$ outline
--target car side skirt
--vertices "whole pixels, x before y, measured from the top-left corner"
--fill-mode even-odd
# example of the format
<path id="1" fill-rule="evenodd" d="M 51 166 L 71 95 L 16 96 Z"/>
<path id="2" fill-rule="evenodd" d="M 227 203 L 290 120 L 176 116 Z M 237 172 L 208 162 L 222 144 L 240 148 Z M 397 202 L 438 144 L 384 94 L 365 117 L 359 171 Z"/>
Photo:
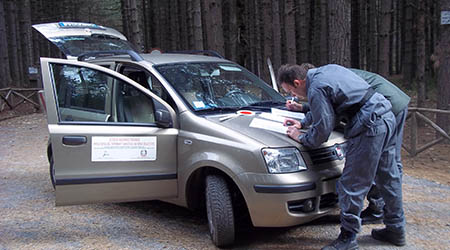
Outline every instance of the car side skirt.
<path id="1" fill-rule="evenodd" d="M 85 184 L 106 183 L 119 182 L 142 181 L 166 180 L 176 179 L 178 174 L 153 174 L 151 175 L 143 175 L 129 176 L 111 177 L 113 176 L 107 177 L 84 178 L 72 178 L 56 179 L 55 182 L 56 185 L 66 185 Z"/>
<path id="2" fill-rule="evenodd" d="M 163 198 L 175 198 L 177 193 L 177 179 L 175 179 L 127 181 L 98 183 L 76 184 L 56 185 L 56 195 L 59 199 L 56 199 L 56 206 L 95 203 L 102 203 L 111 202 L 111 203 L 149 200 L 153 200 L 156 191 L 158 194 L 158 199 Z"/>

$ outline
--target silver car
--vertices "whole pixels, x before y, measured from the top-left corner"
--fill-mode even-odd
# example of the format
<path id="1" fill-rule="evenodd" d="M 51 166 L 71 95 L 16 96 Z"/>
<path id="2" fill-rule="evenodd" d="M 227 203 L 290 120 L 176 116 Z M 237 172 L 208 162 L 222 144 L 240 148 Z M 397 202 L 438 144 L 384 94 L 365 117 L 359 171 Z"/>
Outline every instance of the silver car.
<path id="1" fill-rule="evenodd" d="M 41 65 L 49 133 L 48 157 L 50 164 L 50 176 L 56 191 L 56 205 L 68 205 L 101 202 L 123 202 L 149 200 L 161 200 L 192 209 L 205 209 L 212 241 L 219 247 L 234 243 L 236 227 L 247 217 L 255 227 L 283 227 L 305 223 L 329 213 L 336 205 L 335 183 L 341 174 L 344 162 L 345 142 L 341 133 L 333 132 L 327 142 L 315 149 L 306 148 L 286 136 L 282 122 L 285 116 L 300 118 L 303 114 L 284 110 L 285 98 L 256 76 L 237 64 L 216 56 L 163 53 L 137 54 L 122 34 L 115 30 L 94 24 L 61 22 L 36 25 L 32 26 L 61 49 L 67 59 L 41 58 Z"/>

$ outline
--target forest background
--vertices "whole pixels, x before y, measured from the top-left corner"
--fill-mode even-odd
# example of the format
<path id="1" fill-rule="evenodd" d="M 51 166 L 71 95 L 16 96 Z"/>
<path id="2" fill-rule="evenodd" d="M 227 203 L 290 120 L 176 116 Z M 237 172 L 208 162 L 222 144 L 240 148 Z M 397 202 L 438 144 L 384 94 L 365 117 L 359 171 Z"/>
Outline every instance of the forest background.
<path id="1" fill-rule="evenodd" d="M 310 62 L 317 66 L 332 63 L 376 72 L 390 79 L 415 98 L 411 106 L 424 107 L 429 97 L 433 98 L 438 109 L 450 110 L 450 24 L 446 24 L 450 13 L 450 0 L 164 0 L 0 0 L 0 88 L 13 87 L 27 88 L 38 87 L 40 81 L 29 81 L 39 67 L 39 57 L 61 57 L 59 51 L 39 34 L 31 28 L 32 24 L 66 21 L 88 22 L 114 28 L 123 33 L 140 52 L 147 53 L 155 49 L 163 51 L 198 50 L 214 50 L 228 59 L 239 63 L 270 84 L 270 77 L 267 59 L 271 59 L 275 72 L 281 64 Z M 450 116 L 437 114 L 436 122 L 447 132 L 450 128 Z"/>

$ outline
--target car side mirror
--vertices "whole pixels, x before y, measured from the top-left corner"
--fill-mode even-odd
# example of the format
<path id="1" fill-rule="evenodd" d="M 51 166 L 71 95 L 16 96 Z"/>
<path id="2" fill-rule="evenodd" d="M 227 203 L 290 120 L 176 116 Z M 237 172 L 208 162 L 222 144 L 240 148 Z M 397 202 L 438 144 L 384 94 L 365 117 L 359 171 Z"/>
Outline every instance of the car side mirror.
<path id="1" fill-rule="evenodd" d="M 167 128 L 172 127 L 172 120 L 169 111 L 164 109 L 157 109 L 155 113 L 155 121 L 158 126 L 161 127 Z"/>

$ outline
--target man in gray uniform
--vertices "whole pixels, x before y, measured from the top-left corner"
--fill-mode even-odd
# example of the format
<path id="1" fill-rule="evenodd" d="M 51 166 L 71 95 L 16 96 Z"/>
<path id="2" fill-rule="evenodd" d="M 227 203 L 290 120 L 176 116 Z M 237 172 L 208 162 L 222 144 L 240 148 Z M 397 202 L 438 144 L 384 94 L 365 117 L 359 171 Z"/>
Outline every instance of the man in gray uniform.
<path id="1" fill-rule="evenodd" d="M 366 71 L 357 69 L 349 69 L 366 81 L 372 89 L 381 94 L 387 99 L 389 100 L 392 106 L 392 111 L 396 117 L 395 142 L 395 161 L 402 176 L 403 168 L 401 161 L 401 151 L 403 136 L 403 130 L 407 114 L 410 97 L 407 95 L 392 83 L 380 75 Z M 361 213 L 362 224 L 372 224 L 381 223 L 383 216 L 384 201 L 376 185 L 373 185 L 367 196 L 370 205 Z"/>
<path id="2" fill-rule="evenodd" d="M 389 100 L 392 106 L 392 111 L 396 118 L 396 127 L 394 135 L 395 137 L 395 161 L 401 175 L 403 167 L 401 161 L 401 150 L 403 135 L 403 130 L 407 114 L 410 97 L 392 83 L 380 75 L 366 71 L 357 69 L 349 69 L 368 83 L 373 90 L 383 95 L 387 99 Z M 370 205 L 363 211 L 361 213 L 362 224 L 373 224 L 382 223 L 383 215 L 384 202 L 380 193 L 376 185 L 373 185 L 367 196 Z M 306 113 L 310 110 L 308 103 L 302 104 L 290 101 L 287 101 L 286 106 L 289 110 L 300 111 Z M 315 67 L 310 64 L 304 64 L 310 69 Z M 306 119 L 303 123 L 310 123 Z M 307 119 L 311 119 L 310 115 Z"/>
<path id="3" fill-rule="evenodd" d="M 316 147 L 327 140 L 335 125 L 336 118 L 344 115 L 348 117 L 347 123 L 344 134 L 348 142 L 346 161 L 342 175 L 337 184 L 337 189 L 341 211 L 341 232 L 338 238 L 323 249 L 358 249 L 356 234 L 360 231 L 361 223 L 360 214 L 364 203 L 364 199 L 375 180 L 385 202 L 385 229 L 373 230 L 372 235 L 377 238 L 399 245 L 405 245 L 404 217 L 402 205 L 401 182 L 400 174 L 394 160 L 395 154 L 395 118 L 391 110 L 391 104 L 384 96 L 373 91 L 365 81 L 346 68 L 336 65 L 328 65 L 318 68 L 308 70 L 308 67 L 296 65 L 283 65 L 278 72 L 278 79 L 283 89 L 294 96 L 307 96 L 311 109 L 309 117 L 310 124 L 287 119 L 286 123 L 294 123 L 286 129 L 288 136 L 308 147 Z M 311 125 L 306 133 L 301 133 L 299 129 L 307 125 Z"/>

